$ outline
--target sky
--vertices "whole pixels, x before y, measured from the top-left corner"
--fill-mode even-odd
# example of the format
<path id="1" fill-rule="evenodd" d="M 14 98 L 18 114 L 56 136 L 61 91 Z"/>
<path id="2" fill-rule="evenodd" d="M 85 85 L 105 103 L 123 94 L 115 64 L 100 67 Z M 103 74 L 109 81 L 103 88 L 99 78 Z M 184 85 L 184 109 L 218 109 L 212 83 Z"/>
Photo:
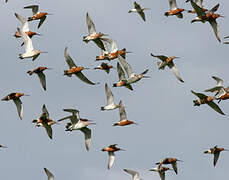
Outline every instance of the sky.
<path id="1" fill-rule="evenodd" d="M 210 77 L 214 75 L 223 79 L 226 87 L 229 83 L 228 68 L 228 46 L 218 42 L 209 23 L 189 23 L 196 15 L 184 13 L 184 19 L 164 16 L 164 12 L 169 11 L 169 4 L 167 0 L 161 1 L 137 1 L 143 7 L 152 9 L 145 12 L 146 16 L 146 23 L 136 14 L 129 14 L 128 10 L 133 8 L 133 1 L 82 0 L 54 1 L 34 1 L 29 3 L 25 0 L 16 1 L 10 0 L 7 4 L 1 1 L 0 14 L 2 25 L 0 29 L 1 36 L 0 47 L 1 86 L 0 93 L 2 98 L 12 92 L 22 92 L 30 95 L 21 98 L 24 109 L 23 121 L 19 119 L 14 102 L 0 102 L 1 115 L 0 138 L 0 144 L 8 146 L 8 149 L 0 149 L 0 179 L 11 180 L 16 178 L 25 179 L 47 179 L 43 169 L 45 166 L 53 173 L 56 179 L 92 179 L 96 177 L 101 180 L 130 179 L 130 175 L 126 174 L 122 169 L 130 169 L 138 171 L 142 179 L 160 179 L 157 173 L 148 171 L 161 159 L 168 157 L 174 157 L 185 161 L 178 163 L 178 175 L 171 171 L 166 173 L 166 180 L 219 179 L 229 179 L 228 170 L 229 152 L 221 152 L 217 165 L 213 168 L 213 156 L 202 153 L 215 145 L 229 149 L 228 136 L 229 118 L 228 101 L 221 101 L 219 105 L 226 115 L 222 116 L 206 105 L 194 107 L 192 101 L 197 98 L 189 91 L 202 92 L 206 89 L 215 86 L 215 81 Z M 83 36 L 87 35 L 86 16 L 87 11 L 93 20 L 97 31 L 107 34 L 116 41 L 120 49 L 125 48 L 133 53 L 128 54 L 126 59 L 136 73 L 141 73 L 148 67 L 150 79 L 143 79 L 133 85 L 134 92 L 122 87 L 118 88 L 111 87 L 113 83 L 118 81 L 117 69 L 112 69 L 110 73 L 92 69 L 102 62 L 95 62 L 95 57 L 101 53 L 100 49 L 92 42 L 86 43 L 82 41 Z M 31 122 L 42 114 L 42 104 L 45 104 L 52 119 L 57 120 L 70 114 L 63 111 L 64 108 L 74 108 L 80 110 L 80 117 L 92 120 L 97 124 L 89 127 L 92 131 L 92 140 L 89 152 L 85 149 L 83 134 L 79 131 L 65 132 L 66 121 L 52 126 L 53 132 L 53 140 L 49 139 L 43 127 L 36 128 Z M 32 12 L 22 7 L 38 3 L 41 12 L 47 12 L 53 14 L 47 17 L 43 25 L 37 30 L 38 21 L 30 22 L 30 29 L 43 35 L 33 37 L 33 48 L 49 52 L 42 54 L 34 61 L 28 59 L 20 60 L 17 54 L 24 53 L 24 48 L 20 46 L 22 40 L 13 36 L 17 27 L 22 26 L 13 13 L 17 13 L 25 17 L 31 16 Z M 126 110 L 127 118 L 139 124 L 122 127 L 113 127 L 112 124 L 120 120 L 118 109 L 107 112 L 100 111 L 100 107 L 106 105 L 106 100 L 104 86 L 107 82 L 113 93 L 116 103 L 122 100 Z M 63 75 L 63 71 L 68 68 L 64 58 L 64 47 L 69 47 L 69 53 L 77 65 L 91 68 L 82 72 L 92 81 L 101 83 L 91 87 L 74 76 L 70 78 Z M 220 30 L 221 39 L 229 34 L 229 13 L 226 9 L 229 5 L 229 1 L 217 0 L 203 1 L 204 7 L 211 8 L 220 2 L 219 13 L 226 17 L 217 19 Z M 182 57 L 174 61 L 179 70 L 184 83 L 179 82 L 168 68 L 163 71 L 157 69 L 157 59 L 151 57 L 150 53 Z M 43 90 L 37 76 L 29 76 L 26 72 L 39 66 L 46 66 L 53 69 L 45 71 L 47 83 L 47 92 Z M 107 169 L 108 157 L 107 153 L 101 151 L 102 148 L 115 143 L 126 151 L 117 152 L 113 168 Z M 183 1 L 177 0 L 178 6 L 190 10 L 190 4 Z M 110 61 L 115 68 L 118 60 Z"/>

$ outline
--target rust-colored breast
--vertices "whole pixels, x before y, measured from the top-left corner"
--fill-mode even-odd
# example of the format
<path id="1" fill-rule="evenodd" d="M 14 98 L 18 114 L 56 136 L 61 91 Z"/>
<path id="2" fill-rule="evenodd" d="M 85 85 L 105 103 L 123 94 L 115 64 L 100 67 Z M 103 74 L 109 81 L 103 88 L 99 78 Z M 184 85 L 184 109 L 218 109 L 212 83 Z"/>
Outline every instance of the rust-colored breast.
<path id="1" fill-rule="evenodd" d="M 214 97 L 210 96 L 209 95 L 206 99 L 206 102 L 210 102 L 214 100 Z"/>
<path id="2" fill-rule="evenodd" d="M 40 12 L 42 13 L 36 14 L 33 16 L 32 17 L 33 20 L 36 20 L 41 18 L 47 15 L 49 13 L 44 12 Z"/>
<path id="3" fill-rule="evenodd" d="M 219 97 L 222 101 L 223 100 L 229 99 L 229 93 L 227 93 Z"/>
<path id="4" fill-rule="evenodd" d="M 120 121 L 119 124 L 119 126 L 124 126 L 128 125 L 133 124 L 133 121 L 125 120 L 124 121 Z"/>
<path id="5" fill-rule="evenodd" d="M 70 68 L 67 72 L 69 74 L 71 74 L 82 71 L 84 68 L 85 67 L 74 67 Z"/>
<path id="6" fill-rule="evenodd" d="M 168 12 L 168 15 L 175 15 L 179 13 L 184 11 L 184 9 L 180 9 L 178 8 L 173 10 L 172 10 Z"/>
<path id="7" fill-rule="evenodd" d="M 26 31 L 28 32 L 25 32 L 31 39 L 33 36 L 34 35 L 37 33 L 30 31 Z"/>
<path id="8" fill-rule="evenodd" d="M 126 84 L 122 81 L 118 81 L 120 82 L 116 83 L 117 87 L 120 87 L 125 85 Z"/>

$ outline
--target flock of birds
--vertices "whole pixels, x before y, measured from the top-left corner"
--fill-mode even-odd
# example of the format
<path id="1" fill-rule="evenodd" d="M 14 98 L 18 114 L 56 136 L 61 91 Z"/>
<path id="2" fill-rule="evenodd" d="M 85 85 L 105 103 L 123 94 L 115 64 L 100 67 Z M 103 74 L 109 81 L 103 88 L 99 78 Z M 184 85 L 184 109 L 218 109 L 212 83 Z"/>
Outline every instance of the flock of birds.
<path id="1" fill-rule="evenodd" d="M 89 34 L 83 37 L 83 41 L 87 43 L 93 41 L 101 51 L 101 55 L 96 56 L 96 61 L 113 60 L 118 59 L 117 65 L 118 81 L 112 85 L 115 87 L 124 87 L 132 91 L 133 89 L 132 84 L 137 82 L 144 78 L 150 78 L 150 76 L 145 76 L 149 70 L 148 68 L 141 73 L 135 73 L 126 59 L 126 54 L 129 53 L 126 49 L 119 49 L 115 41 L 106 34 L 96 31 L 94 23 L 88 13 L 86 13 L 86 22 Z M 91 130 L 88 126 L 96 123 L 87 119 L 80 118 L 79 110 L 75 109 L 64 109 L 62 110 L 71 114 L 56 121 L 52 120 L 44 103 L 42 108 L 42 112 L 40 116 L 32 121 L 38 127 L 44 127 L 50 139 L 53 137 L 52 129 L 52 125 L 57 124 L 62 121 L 67 119 L 71 120 L 66 125 L 65 131 L 70 131 L 79 130 L 84 134 L 86 150 L 89 152 L 91 140 Z M 47 15 L 52 15 L 46 12 L 39 12 L 39 5 L 32 5 L 24 7 L 26 9 L 31 9 L 33 14 L 31 17 L 25 18 L 17 13 L 15 15 L 22 25 L 21 28 L 17 28 L 14 36 L 17 38 L 22 38 L 24 43 L 20 44 L 25 47 L 25 52 L 19 55 L 19 59 L 32 58 L 33 61 L 37 59 L 41 53 L 45 53 L 45 51 L 33 49 L 32 36 L 41 34 L 29 30 L 29 21 L 39 20 L 38 29 L 45 22 Z M 193 8 L 192 10 L 185 10 L 177 7 L 176 0 L 169 0 L 170 11 L 166 12 L 164 16 L 176 16 L 179 18 L 183 18 L 182 12 L 184 11 L 198 15 L 190 22 L 209 22 L 218 41 L 221 42 L 221 40 L 216 19 L 224 16 L 214 13 L 219 9 L 219 4 L 215 5 L 211 10 L 205 9 L 202 5 L 202 0 L 187 0 Z M 213 101 L 218 100 L 218 104 L 221 100 L 229 99 L 229 87 L 223 87 L 223 80 L 215 76 L 211 76 L 216 82 L 216 86 L 206 89 L 205 92 L 215 93 L 215 96 L 209 96 L 202 93 L 198 93 L 192 90 L 191 91 L 194 95 L 198 97 L 198 100 L 193 100 L 194 106 L 199 106 L 203 104 L 209 105 L 212 109 L 221 114 L 225 115 L 218 105 Z M 114 126 L 126 126 L 138 123 L 128 120 L 124 106 L 121 100 L 118 104 L 115 103 L 113 94 L 107 83 L 105 83 L 105 91 L 107 100 L 107 104 L 101 108 L 101 111 L 109 111 L 119 108 L 120 121 L 112 125 Z M 74 74 L 78 78 L 85 83 L 89 85 L 96 85 L 100 83 L 89 80 L 82 71 L 89 68 L 78 66 L 70 56 L 68 50 L 67 46 L 64 51 L 64 57 L 69 68 L 68 70 L 64 70 L 64 75 L 70 77 Z M 151 53 L 152 57 L 160 60 L 157 64 L 159 70 L 164 70 L 166 66 L 170 69 L 178 80 L 183 83 L 184 83 L 177 68 L 173 60 L 180 57 L 175 56 L 155 55 Z M 178 173 L 177 162 L 182 160 L 171 157 L 166 157 L 158 162 L 156 167 L 149 170 L 158 172 L 162 180 L 165 180 L 165 172 L 172 169 L 163 165 L 171 164 L 173 169 L 176 174 Z M 2 98 L 2 101 L 6 101 L 13 100 L 16 106 L 19 118 L 23 119 L 23 109 L 22 102 L 20 98 L 28 95 L 18 92 L 13 92 Z M 37 74 L 43 89 L 46 91 L 46 78 L 44 71 L 52 68 L 44 67 L 38 67 L 27 72 L 30 75 Z M 105 147 L 101 150 L 108 152 L 108 169 L 112 168 L 115 158 L 114 152 L 124 150 L 116 146 L 118 144 L 112 144 L 107 147 Z M 229 151 L 226 149 L 215 146 L 213 147 L 203 153 L 214 154 L 214 159 L 213 163 L 215 167 L 221 151 Z M 131 13 L 138 13 L 143 21 L 146 21 L 144 10 L 151 10 L 148 8 L 143 8 L 136 2 L 134 2 L 134 8 L 128 11 Z M 103 70 L 108 74 L 113 67 L 113 66 L 103 62 L 93 69 Z M 138 172 L 128 169 L 124 169 L 124 171 L 133 176 L 133 180 L 140 180 Z M 44 168 L 49 180 L 55 179 L 53 175 L 48 169 Z M 7 148 L 6 146 L 0 145 L 1 148 Z M 229 44 L 229 42 L 224 42 L 225 44 Z"/>

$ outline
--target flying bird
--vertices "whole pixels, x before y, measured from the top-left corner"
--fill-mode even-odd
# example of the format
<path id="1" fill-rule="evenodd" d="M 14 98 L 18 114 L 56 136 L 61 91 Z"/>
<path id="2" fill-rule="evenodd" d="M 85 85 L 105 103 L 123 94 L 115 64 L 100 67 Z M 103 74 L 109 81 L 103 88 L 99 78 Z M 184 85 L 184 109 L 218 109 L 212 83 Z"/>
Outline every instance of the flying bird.
<path id="1" fill-rule="evenodd" d="M 169 164 L 171 164 L 173 169 L 174 170 L 176 174 L 178 174 L 177 163 L 177 161 L 184 162 L 175 158 L 164 158 L 166 159 L 162 159 L 160 162 L 156 163 L 156 165 Z"/>
<path id="2" fill-rule="evenodd" d="M 38 9 L 39 11 L 39 6 L 37 5 L 31 5 L 29 6 L 24 7 L 24 9 L 32 9 L 33 16 L 30 17 L 29 16 L 28 21 L 39 20 L 40 20 L 38 26 L 39 29 L 40 27 L 43 23 L 45 20 L 47 15 L 53 15 L 46 12 L 39 12 Z"/>
<path id="3" fill-rule="evenodd" d="M 65 49 L 64 56 L 69 67 L 69 70 L 65 70 L 64 73 L 64 75 L 66 75 L 70 77 L 73 75 L 71 74 L 74 74 L 82 81 L 88 84 L 93 85 L 94 85 L 99 83 L 94 83 L 87 79 L 86 75 L 85 77 L 84 75 L 81 71 L 85 69 L 89 69 L 81 66 L 76 66 L 76 65 L 72 59 L 69 55 L 68 52 L 68 48 L 66 47 Z"/>
<path id="4" fill-rule="evenodd" d="M 116 148 L 117 144 L 111 144 L 113 145 L 109 145 L 109 146 L 102 149 L 102 151 L 107 151 L 108 153 L 109 158 L 108 163 L 108 169 L 110 169 L 111 168 L 113 164 L 115 159 L 115 155 L 114 152 L 122 150 L 123 152 L 124 150 L 117 147 Z"/>
<path id="5" fill-rule="evenodd" d="M 218 41 L 221 42 L 219 31 L 218 25 L 216 21 L 217 18 L 222 17 L 224 17 L 219 14 L 215 14 L 215 11 L 217 11 L 219 7 L 219 4 L 218 4 L 215 6 L 209 11 L 205 13 L 205 11 L 194 2 L 192 0 L 190 1 L 192 6 L 195 10 L 197 14 L 197 17 L 190 22 L 192 23 L 197 22 L 199 21 L 203 23 L 205 23 L 207 21 L 209 22 L 213 29 L 215 35 Z"/>
<path id="6" fill-rule="evenodd" d="M 4 146 L 0 144 L 0 148 L 9 148 L 6 146 Z"/>
<path id="7" fill-rule="evenodd" d="M 68 123 L 67 123 L 66 127 L 66 131 L 80 130 L 80 131 L 84 133 L 85 138 L 85 142 L 86 150 L 88 151 L 90 147 L 91 141 L 91 128 L 90 130 L 87 126 L 95 123 L 87 119 L 84 119 L 80 118 L 79 113 L 79 111 L 75 109 L 64 109 L 64 111 L 72 113 L 72 115 L 70 116 L 65 117 L 57 121 L 61 121 L 66 119 L 70 119 L 72 121 Z"/>
<path id="8" fill-rule="evenodd" d="M 173 56 L 169 57 L 162 55 L 153 55 L 151 52 L 151 56 L 154 57 L 155 57 L 161 60 L 163 62 L 159 62 L 157 63 L 158 65 L 158 69 L 163 70 L 164 70 L 164 69 L 167 65 L 173 73 L 180 82 L 184 82 L 179 73 L 178 69 L 174 63 L 173 60 L 177 58 L 180 58 L 178 57 Z"/>
<path id="9" fill-rule="evenodd" d="M 132 175 L 132 179 L 135 180 L 143 180 L 139 178 L 139 173 L 135 171 L 128 169 L 123 169 L 124 171 L 131 175 Z"/>
<path id="10" fill-rule="evenodd" d="M 22 101 L 20 99 L 21 96 L 28 96 L 30 95 L 26 95 L 23 93 L 11 93 L 9 94 L 0 100 L 5 101 L 13 100 L 17 108 L 18 114 L 21 120 L 22 120 L 23 114 L 23 110 Z"/>
<path id="11" fill-rule="evenodd" d="M 51 68 L 43 67 L 39 67 L 37 68 L 36 68 L 32 70 L 27 72 L 30 76 L 31 75 L 35 73 L 37 74 L 44 90 L 46 91 L 46 78 L 44 73 L 43 72 L 44 70 L 49 69 Z"/>
<path id="12" fill-rule="evenodd" d="M 145 16 L 144 10 L 151 10 L 148 8 L 142 8 L 135 0 L 134 4 L 134 8 L 128 11 L 128 13 L 130 13 L 135 12 L 139 14 L 143 20 L 144 21 L 146 21 Z"/>
<path id="13" fill-rule="evenodd" d="M 138 74 L 134 73 L 131 67 L 123 57 L 118 54 L 118 59 L 121 64 L 126 72 L 128 76 L 128 78 L 124 80 L 122 80 L 122 83 L 125 85 L 131 84 L 136 82 L 142 79 L 143 78 L 149 78 L 149 76 L 145 76 L 145 75 L 148 71 L 150 69 L 147 69 L 143 72 L 140 74 Z M 114 84 L 114 87 L 116 87 L 115 85 L 117 84 Z"/>
<path id="14" fill-rule="evenodd" d="M 16 18 L 21 22 L 22 26 L 21 28 L 22 32 L 24 32 L 31 38 L 35 35 L 42 35 L 35 32 L 30 31 L 28 22 L 25 18 L 20 15 L 16 13 L 15 14 Z M 14 36 L 17 38 L 23 37 L 22 36 L 20 32 L 20 30 L 18 27 L 17 30 Z M 21 44 L 24 45 L 24 42 Z"/>
<path id="15" fill-rule="evenodd" d="M 161 179 L 161 180 L 165 180 L 165 173 L 167 170 L 171 170 L 171 169 L 167 167 L 163 167 L 160 163 L 158 166 L 154 168 L 149 170 L 149 171 L 153 171 L 158 172 Z"/>
<path id="16" fill-rule="evenodd" d="M 44 168 L 44 170 L 48 178 L 48 180 L 54 180 L 54 175 L 46 168 Z"/>
<path id="17" fill-rule="evenodd" d="M 113 66 L 111 65 L 106 64 L 108 63 L 101 63 L 101 65 L 94 68 L 94 69 L 98 69 L 103 70 L 108 74 L 109 74 L 111 68 L 112 70 Z"/>
<path id="18" fill-rule="evenodd" d="M 206 154 L 213 154 L 214 156 L 213 165 L 215 166 L 217 162 L 221 151 L 229 151 L 229 150 L 222 148 L 217 147 L 217 145 L 215 146 L 214 147 L 209 149 L 209 150 L 203 152 Z"/>
<path id="19" fill-rule="evenodd" d="M 97 46 L 103 50 L 105 50 L 104 44 L 103 43 L 101 39 L 105 34 L 101 33 L 102 32 L 97 33 L 95 27 L 95 26 L 88 13 L 86 13 L 86 21 L 88 28 L 89 34 L 88 36 L 84 36 L 83 39 L 84 42 L 88 43 L 89 41 L 93 41 Z"/>
<path id="20" fill-rule="evenodd" d="M 185 10 L 184 9 L 178 8 L 176 1 L 177 0 L 169 0 L 170 11 L 164 13 L 166 14 L 163 15 L 168 16 L 176 15 L 178 18 L 183 18 L 183 14 L 181 13 Z"/>
<path id="21" fill-rule="evenodd" d="M 46 53 L 48 52 L 43 52 L 39 50 L 35 50 L 33 47 L 32 41 L 30 37 L 24 32 L 20 29 L 20 33 L 22 36 L 25 46 L 25 53 L 21 54 L 19 54 L 19 58 L 21 59 L 28 58 L 34 58 L 31 60 L 35 61 L 33 60 L 37 59 L 41 52 L 42 53 Z"/>
<path id="22" fill-rule="evenodd" d="M 217 85 L 215 87 L 211 88 L 205 90 L 205 92 L 212 92 L 216 93 L 215 96 L 219 94 L 223 87 L 223 80 L 215 76 L 212 76 L 212 77 L 217 83 Z"/>
<path id="23" fill-rule="evenodd" d="M 120 121 L 118 123 L 114 123 L 113 126 L 124 126 L 132 124 L 136 124 L 136 123 L 127 119 L 127 117 L 125 109 L 122 103 L 122 101 L 120 101 L 119 106 Z"/>
<path id="24" fill-rule="evenodd" d="M 217 112 L 223 115 L 225 115 L 216 103 L 213 102 L 214 98 L 215 99 L 217 98 L 214 96 L 207 96 L 201 93 L 197 93 L 192 90 L 191 91 L 192 93 L 200 99 L 196 100 L 193 100 L 194 106 L 200 106 L 202 104 L 206 104 L 208 105 Z"/>
<path id="25" fill-rule="evenodd" d="M 106 82 L 105 86 L 105 90 L 107 101 L 107 105 L 103 107 L 101 107 L 101 110 L 112 110 L 118 108 L 120 105 L 115 104 L 114 101 L 113 93 L 112 92 Z"/>
<path id="26" fill-rule="evenodd" d="M 194 1 L 198 6 L 202 8 L 204 12 L 209 10 L 206 10 L 208 9 L 203 8 L 203 4 L 202 6 L 203 0 L 194 0 Z M 191 9 L 193 10 L 189 10 L 186 12 L 194 14 L 196 13 L 195 9 Z M 186 0 L 186 3 L 190 1 L 191 0 Z"/>
<path id="27" fill-rule="evenodd" d="M 49 114 L 46 108 L 45 103 L 42 108 L 42 112 L 41 116 L 37 119 L 35 119 L 31 122 L 34 123 L 36 123 L 36 127 L 38 127 L 43 126 L 45 129 L 50 139 L 52 139 L 52 127 L 50 127 L 54 124 L 58 124 L 56 122 L 52 120 L 49 116 Z"/>
<path id="28" fill-rule="evenodd" d="M 119 87 L 123 86 L 131 90 L 133 90 L 132 86 L 130 85 L 132 84 L 125 84 L 126 79 L 124 71 L 118 62 L 117 63 L 117 69 L 119 80 L 120 81 L 114 84 L 113 83 L 113 87 Z"/>

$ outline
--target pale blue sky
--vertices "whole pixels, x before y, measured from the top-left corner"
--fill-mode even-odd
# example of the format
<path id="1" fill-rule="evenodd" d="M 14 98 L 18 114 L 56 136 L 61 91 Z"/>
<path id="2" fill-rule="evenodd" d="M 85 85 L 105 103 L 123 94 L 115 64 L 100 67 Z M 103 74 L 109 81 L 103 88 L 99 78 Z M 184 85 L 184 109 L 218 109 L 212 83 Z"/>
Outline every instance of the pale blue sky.
<path id="1" fill-rule="evenodd" d="M 55 176 L 55 180 L 64 179 L 68 180 L 97 178 L 101 180 L 128 179 L 132 178 L 121 169 L 125 168 L 137 170 L 143 179 L 160 179 L 158 174 L 149 171 L 158 160 L 167 157 L 175 157 L 184 161 L 178 164 L 178 175 L 171 171 L 166 174 L 166 180 L 221 179 L 229 179 L 228 170 L 229 152 L 222 152 L 215 168 L 213 165 L 213 156 L 202 153 L 215 145 L 229 149 L 228 136 L 229 118 L 217 113 L 206 105 L 194 108 L 192 100 L 196 98 L 189 90 L 201 92 L 205 89 L 214 86 L 216 82 L 210 77 L 214 75 L 224 79 L 226 87 L 229 83 L 228 68 L 229 64 L 228 57 L 229 46 L 220 44 L 215 37 L 210 25 L 201 23 L 191 24 L 190 21 L 196 16 L 185 13 L 183 19 L 163 16 L 169 8 L 168 0 L 160 1 L 138 1 L 143 7 L 152 8 L 146 12 L 146 23 L 136 14 L 127 14 L 128 10 L 133 8 L 133 1 L 81 0 L 55 1 L 34 1 L 30 3 L 25 0 L 16 1 L 10 0 L 7 4 L 2 2 L 0 8 L 0 14 L 2 25 L 0 29 L 1 37 L 0 48 L 1 58 L 0 62 L 1 86 L 0 93 L 2 97 L 12 92 L 23 92 L 31 96 L 23 97 L 24 115 L 22 122 L 18 116 L 14 102 L 1 102 L 0 107 L 2 115 L 0 130 L 0 143 L 9 147 L 8 149 L 0 149 L 1 171 L 0 178 L 5 180 L 20 179 L 47 179 L 42 168 L 47 167 Z M 95 24 L 97 31 L 110 35 L 117 43 L 119 48 L 125 48 L 133 53 L 127 55 L 127 60 L 137 74 L 148 68 L 150 79 L 143 79 L 133 85 L 134 91 L 132 92 L 125 88 L 111 88 L 117 104 L 121 98 L 126 109 L 128 119 L 135 121 L 140 126 L 112 127 L 113 123 L 119 120 L 118 110 L 107 112 L 101 112 L 100 107 L 106 104 L 104 88 L 105 82 L 110 86 L 119 79 L 116 70 L 111 70 L 109 75 L 102 71 L 92 69 L 101 63 L 94 62 L 95 56 L 100 54 L 100 50 L 91 41 L 87 44 L 82 41 L 83 36 L 88 34 L 86 23 L 86 12 L 88 12 Z M 80 131 L 64 132 L 66 122 L 53 126 L 53 140 L 49 139 L 44 128 L 35 128 L 31 121 L 40 116 L 43 103 L 45 103 L 51 117 L 54 121 L 69 114 L 61 110 L 67 108 L 75 108 L 80 110 L 80 116 L 95 121 L 96 125 L 90 127 L 92 131 L 92 141 L 90 151 L 86 152 L 83 135 Z M 15 12 L 25 17 L 31 16 L 31 11 L 22 8 L 32 4 L 40 4 L 40 11 L 47 11 L 53 15 L 48 16 L 43 25 L 37 30 L 38 22 L 34 21 L 30 23 L 30 29 L 44 35 L 40 37 L 33 37 L 33 48 L 49 52 L 45 54 L 41 54 L 39 58 L 33 62 L 29 59 L 20 60 L 17 55 L 24 52 L 24 48 L 20 47 L 21 39 L 15 39 L 13 35 L 17 27 L 22 26 L 14 15 Z M 95 86 L 87 85 L 74 76 L 70 78 L 63 76 L 63 71 L 68 68 L 64 58 L 64 47 L 69 47 L 69 54 L 75 60 L 76 64 L 92 68 L 83 72 L 89 79 L 100 84 Z M 159 71 L 156 64 L 157 60 L 150 56 L 150 52 L 172 56 L 180 56 L 175 62 L 185 83 L 180 83 L 167 67 L 164 71 Z M 221 37 L 228 35 L 229 2 L 221 0 L 204 1 L 204 7 L 210 8 L 219 2 L 220 6 L 218 12 L 226 17 L 218 19 Z M 116 143 L 126 151 L 116 153 L 116 158 L 112 170 L 107 170 L 108 157 L 107 153 L 100 151 L 104 146 Z M 37 76 L 30 76 L 25 72 L 39 66 L 46 66 L 54 69 L 45 71 L 47 82 L 47 93 L 43 90 Z M 228 101 L 221 101 L 220 106 L 225 114 L 229 114 Z M 177 0 L 178 6 L 189 9 L 191 5 L 183 0 Z M 110 63 L 116 67 L 117 59 Z"/>

